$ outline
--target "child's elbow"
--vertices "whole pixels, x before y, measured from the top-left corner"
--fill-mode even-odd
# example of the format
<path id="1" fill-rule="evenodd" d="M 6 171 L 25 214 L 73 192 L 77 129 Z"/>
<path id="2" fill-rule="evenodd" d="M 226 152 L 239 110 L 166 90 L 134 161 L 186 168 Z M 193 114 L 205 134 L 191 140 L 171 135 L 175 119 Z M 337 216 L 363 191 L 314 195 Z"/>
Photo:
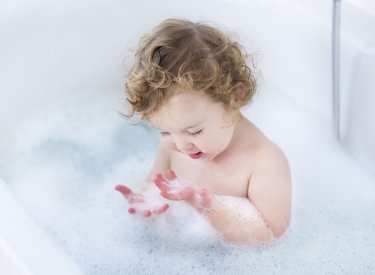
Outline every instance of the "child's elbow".
<path id="1" fill-rule="evenodd" d="M 251 237 L 252 241 L 255 241 L 255 243 L 267 243 L 277 239 L 281 237 L 287 230 L 289 226 L 290 221 L 289 217 L 288 219 L 283 220 L 283 222 L 278 222 L 273 225 L 265 223 L 252 232 Z"/>
<path id="2" fill-rule="evenodd" d="M 278 238 L 282 236 L 287 230 L 289 226 L 290 222 L 290 218 L 288 218 L 284 220 L 283 221 L 278 223 L 271 227 L 272 234 L 274 238 Z"/>

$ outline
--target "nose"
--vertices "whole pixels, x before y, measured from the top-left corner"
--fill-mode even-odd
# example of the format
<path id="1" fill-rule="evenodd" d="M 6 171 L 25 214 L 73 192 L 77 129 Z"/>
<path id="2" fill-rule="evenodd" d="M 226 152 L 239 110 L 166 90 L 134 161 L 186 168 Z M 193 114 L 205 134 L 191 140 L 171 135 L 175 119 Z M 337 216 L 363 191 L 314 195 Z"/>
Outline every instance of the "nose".
<path id="1" fill-rule="evenodd" d="M 173 139 L 175 145 L 178 150 L 184 152 L 189 150 L 193 148 L 193 144 L 190 142 L 188 138 L 179 136 L 174 136 Z"/>

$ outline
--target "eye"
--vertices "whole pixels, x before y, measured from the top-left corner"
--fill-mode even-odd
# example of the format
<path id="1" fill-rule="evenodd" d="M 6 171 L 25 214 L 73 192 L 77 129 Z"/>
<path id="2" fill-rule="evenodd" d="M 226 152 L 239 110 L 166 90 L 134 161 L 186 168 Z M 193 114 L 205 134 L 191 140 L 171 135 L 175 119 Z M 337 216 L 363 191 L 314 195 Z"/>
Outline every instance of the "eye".
<path id="1" fill-rule="evenodd" d="M 190 132 L 188 133 L 192 136 L 197 136 L 201 134 L 203 130 L 204 129 L 191 133 Z"/>
<path id="2" fill-rule="evenodd" d="M 163 136 L 166 136 L 170 134 L 169 132 L 163 131 L 159 133 Z"/>

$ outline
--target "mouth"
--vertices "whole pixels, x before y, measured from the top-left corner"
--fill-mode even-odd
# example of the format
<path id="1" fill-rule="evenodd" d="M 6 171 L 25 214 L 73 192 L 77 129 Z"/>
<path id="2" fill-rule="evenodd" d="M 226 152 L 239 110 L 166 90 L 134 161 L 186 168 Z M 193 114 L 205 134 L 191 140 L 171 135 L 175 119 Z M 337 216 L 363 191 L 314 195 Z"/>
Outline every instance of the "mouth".
<path id="1" fill-rule="evenodd" d="M 198 152 L 194 154 L 188 154 L 189 157 L 193 159 L 198 159 L 202 157 L 203 155 L 203 153 L 202 152 Z"/>

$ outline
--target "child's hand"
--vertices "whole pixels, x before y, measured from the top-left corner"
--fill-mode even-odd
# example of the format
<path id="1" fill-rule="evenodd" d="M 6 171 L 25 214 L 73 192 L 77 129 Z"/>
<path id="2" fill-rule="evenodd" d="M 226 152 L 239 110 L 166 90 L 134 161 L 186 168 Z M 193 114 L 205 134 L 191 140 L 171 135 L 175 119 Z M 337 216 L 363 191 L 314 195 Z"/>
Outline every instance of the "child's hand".
<path id="1" fill-rule="evenodd" d="M 179 200 L 183 200 L 189 203 L 194 206 L 198 210 L 203 210 L 212 207 L 214 195 L 204 188 L 200 188 L 193 184 L 183 181 L 178 181 L 174 171 L 170 170 L 169 173 L 169 179 L 164 178 L 160 173 L 155 175 L 154 182 L 161 192 L 160 193 L 164 198 L 177 201 Z"/>
<path id="2" fill-rule="evenodd" d="M 122 185 L 118 185 L 114 188 L 121 193 L 122 193 L 129 203 L 128 213 L 133 214 L 139 213 L 145 217 L 149 217 L 156 214 L 160 214 L 164 212 L 169 208 L 168 204 L 154 197 L 148 196 L 143 195 L 145 194 L 139 193 L 134 193 L 131 189 L 126 186 Z"/>

